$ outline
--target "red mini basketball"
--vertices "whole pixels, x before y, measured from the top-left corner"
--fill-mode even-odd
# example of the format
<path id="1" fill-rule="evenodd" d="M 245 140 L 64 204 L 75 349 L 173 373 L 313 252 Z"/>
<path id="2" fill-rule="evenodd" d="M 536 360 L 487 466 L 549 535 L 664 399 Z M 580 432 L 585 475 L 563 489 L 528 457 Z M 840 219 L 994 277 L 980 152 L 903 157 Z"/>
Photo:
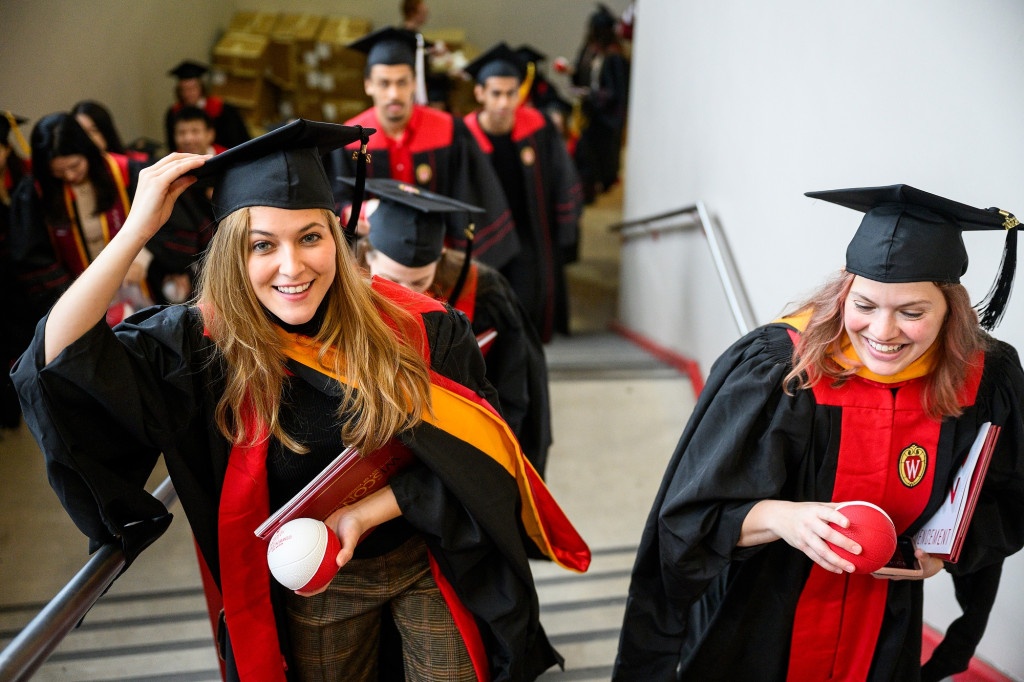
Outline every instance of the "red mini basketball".
<path id="1" fill-rule="evenodd" d="M 853 501 L 840 504 L 837 508 L 850 522 L 849 528 L 845 529 L 830 523 L 831 527 L 860 544 L 862 549 L 861 554 L 854 555 L 841 548 L 829 543 L 829 547 L 841 557 L 855 566 L 855 573 L 871 573 L 883 567 L 891 558 L 896 546 L 896 532 L 893 522 L 886 512 L 876 505 L 862 501 Z"/>

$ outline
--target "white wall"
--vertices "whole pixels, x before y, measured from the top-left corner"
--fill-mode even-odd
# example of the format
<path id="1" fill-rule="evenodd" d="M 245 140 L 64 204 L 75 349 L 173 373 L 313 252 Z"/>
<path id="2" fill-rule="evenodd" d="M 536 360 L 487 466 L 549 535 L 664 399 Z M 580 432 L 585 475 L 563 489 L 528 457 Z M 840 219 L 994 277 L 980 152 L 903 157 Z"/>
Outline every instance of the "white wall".
<path id="1" fill-rule="evenodd" d="M 626 218 L 635 218 L 703 201 L 723 224 L 760 323 L 775 318 L 787 302 L 798 300 L 843 264 L 845 249 L 861 214 L 803 197 L 806 190 L 905 183 L 979 207 L 997 206 L 1024 215 L 1024 140 L 1020 119 L 1024 98 L 1024 46 L 1019 39 L 1024 20 L 1024 4 L 1013 0 L 864 0 L 854 3 L 824 3 L 813 0 L 748 1 L 640 0 L 635 39 L 626 175 Z M 655 241 L 629 242 L 623 247 L 620 317 L 626 325 L 697 359 L 704 371 L 737 335 L 701 239 L 678 234 Z M 1024 556 L 1017 555 L 1004 573 L 999 601 L 980 654 L 1024 678 L 1024 652 L 1019 645 L 1024 623 Z M 985 294 L 997 270 L 1002 235 L 967 235 L 972 268 L 964 280 L 976 301 Z M 926 620 L 943 628 L 957 611 L 945 580 L 940 577 L 929 584 Z M 1024 348 L 1024 292 L 1018 290 L 996 335 Z"/>

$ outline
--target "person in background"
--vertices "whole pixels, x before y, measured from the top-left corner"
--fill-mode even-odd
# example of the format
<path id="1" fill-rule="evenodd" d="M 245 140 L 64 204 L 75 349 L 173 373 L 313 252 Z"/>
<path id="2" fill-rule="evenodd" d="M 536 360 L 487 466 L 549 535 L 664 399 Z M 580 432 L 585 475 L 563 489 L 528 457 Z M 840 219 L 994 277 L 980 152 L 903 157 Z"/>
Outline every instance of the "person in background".
<path id="1" fill-rule="evenodd" d="M 117 233 L 127 218 L 139 173 L 143 165 L 118 154 L 101 152 L 70 113 L 53 113 L 37 122 L 31 134 L 33 174 L 21 181 L 12 197 L 10 239 L 11 258 L 37 319 L 45 313 L 75 278 L 81 274 Z M 111 309 L 111 321 L 117 321 L 128 305 L 137 310 L 149 296 L 144 280 L 153 254 L 143 249 L 126 275 L 123 289 Z"/>
<path id="2" fill-rule="evenodd" d="M 571 74 L 572 82 L 581 101 L 582 127 L 575 149 L 575 158 L 588 204 L 618 182 L 621 150 L 626 117 L 629 79 L 629 62 L 624 54 L 616 32 L 617 20 L 606 6 L 599 4 L 598 9 L 589 17 L 587 34 Z"/>
<path id="3" fill-rule="evenodd" d="M 561 660 L 543 632 L 528 556 L 547 556 L 574 570 L 586 570 L 590 552 L 527 462 L 495 410 L 477 345 L 464 317 L 429 299 L 359 273 L 333 210 L 335 199 L 319 155 L 366 134 L 362 129 L 299 120 L 210 159 L 174 153 L 143 172 L 134 210 L 116 239 L 53 308 L 13 372 L 30 426 L 45 454 L 52 486 L 91 543 L 118 542 L 129 565 L 170 523 L 170 513 L 143 488 L 161 452 L 192 529 L 212 586 L 207 598 L 223 600 L 222 646 L 228 680 L 377 679 L 378 624 L 383 610 L 392 612 L 402 634 L 405 678 L 413 681 L 491 679 L 530 680 Z M 328 515 L 325 522 L 341 541 L 336 577 L 319 592 L 293 592 L 271 581 L 267 545 L 253 530 L 328 465 L 349 445 L 368 455 L 383 449 L 415 456 L 378 490 Z M 218 228 L 209 250 L 197 304 L 148 308 L 113 330 L 101 323 L 107 300 L 194 176 L 213 183 Z"/>
<path id="4" fill-rule="evenodd" d="M 203 155 L 214 155 L 225 151 L 226 147 L 216 143 L 216 131 L 212 120 L 205 110 L 194 106 L 185 106 L 176 111 L 172 118 L 172 126 L 175 151 Z"/>
<path id="5" fill-rule="evenodd" d="M 807 193 L 812 197 L 865 213 L 847 250 L 845 269 L 785 317 L 745 335 L 717 360 L 669 465 L 644 530 L 632 578 L 613 680 L 645 679 L 937 680 L 965 669 L 993 604 L 1003 561 L 1024 545 L 1024 375 L 1016 349 L 987 335 L 1004 313 L 1014 275 L 1018 220 L 999 209 L 981 210 L 903 185 Z M 910 540 L 954 490 L 958 469 L 988 423 L 1001 428 L 959 558 L 952 564 L 917 547 L 918 575 L 908 578 L 859 573 L 836 549 L 859 555 L 864 548 L 840 532 L 851 524 L 836 505 L 848 501 L 867 501 L 888 513 L 898 533 Z M 943 569 L 951 574 L 967 620 L 954 623 L 933 659 L 921 669 L 923 581 Z M 1003 265 L 978 317 L 960 280 L 968 262 L 962 231 L 999 230 L 1007 233 Z"/>
<path id="6" fill-rule="evenodd" d="M 196 107 L 204 110 L 212 121 L 216 132 L 215 142 L 225 148 L 230 148 L 250 139 L 250 135 L 238 110 L 218 96 L 208 94 L 203 77 L 210 70 L 205 65 L 192 61 L 185 60 L 168 73 L 178 79 L 175 88 L 176 102 L 165 113 L 166 140 L 168 149 L 175 149 L 173 120 L 176 112 L 184 106 Z"/>
<path id="7" fill-rule="evenodd" d="M 96 101 L 86 100 L 76 103 L 72 108 L 71 113 L 101 152 L 105 152 L 123 155 L 140 162 L 147 162 L 151 160 L 151 156 L 143 152 L 133 149 L 127 149 L 123 144 L 112 117 L 106 107 Z"/>
<path id="8" fill-rule="evenodd" d="M 538 110 L 520 103 L 522 85 L 526 67 L 508 45 L 500 43 L 469 64 L 465 70 L 476 80 L 475 97 L 482 108 L 464 117 L 466 125 L 493 166 L 511 210 L 521 251 L 501 269 L 525 308 L 542 341 L 549 342 L 555 332 L 569 334 L 568 295 L 564 270 L 565 262 L 576 254 L 579 231 L 578 221 L 582 212 L 582 188 L 562 138 L 555 126 Z"/>
<path id="9" fill-rule="evenodd" d="M 415 103 L 415 34 L 392 28 L 384 28 L 348 46 L 368 54 L 364 87 L 374 103 L 371 108 L 345 123 L 375 129 L 379 132 L 371 138 L 368 149 L 374 160 L 367 170 L 367 176 L 391 178 L 484 208 L 486 214 L 478 221 L 475 239 L 476 253 L 481 261 L 494 267 L 502 267 L 518 253 L 519 245 L 511 215 L 497 177 L 462 121 L 442 112 Z M 351 155 L 356 146 L 331 153 L 328 169 L 341 209 L 348 203 L 350 189 L 344 178 L 354 177 L 356 167 Z M 449 218 L 448 237 L 454 247 L 465 248 L 465 216 Z M 369 228 L 364 219 L 361 223 L 361 235 Z"/>
<path id="10" fill-rule="evenodd" d="M 167 221 L 148 246 L 154 257 L 147 280 L 156 303 L 182 303 L 191 297 L 197 285 L 200 263 L 213 233 L 212 187 L 188 187 L 175 203 Z M 216 155 L 226 150 L 215 142 L 215 131 L 211 120 L 204 110 L 196 107 L 182 107 L 173 115 L 173 126 L 176 151 L 201 155 Z"/>
<path id="11" fill-rule="evenodd" d="M 499 403 L 497 407 L 517 438 L 527 458 L 543 478 L 546 465 L 547 453 L 552 441 L 547 370 L 542 346 L 525 310 L 503 276 L 488 266 L 467 259 L 466 253 L 444 248 L 445 215 L 451 213 L 476 213 L 482 210 L 440 195 L 389 179 L 367 180 L 367 191 L 379 197 L 379 207 L 369 215 L 370 231 L 357 245 L 357 261 L 373 276 L 392 281 L 418 293 L 424 293 L 464 313 L 471 323 L 484 357 L 487 378 L 497 391 Z"/>
<path id="12" fill-rule="evenodd" d="M 13 385 L 7 373 L 13 363 L 29 344 L 38 317 L 34 317 L 21 283 L 15 275 L 14 266 L 10 256 L 9 234 L 11 197 L 15 188 L 23 178 L 30 174 L 27 161 L 18 154 L 29 154 L 27 145 L 18 127 L 29 120 L 5 110 L 0 110 L 0 289 L 3 293 L 1 300 L 4 313 L 4 332 L 0 336 L 0 362 L 5 371 L 0 392 L 0 428 L 15 428 L 20 424 L 21 410 Z"/>

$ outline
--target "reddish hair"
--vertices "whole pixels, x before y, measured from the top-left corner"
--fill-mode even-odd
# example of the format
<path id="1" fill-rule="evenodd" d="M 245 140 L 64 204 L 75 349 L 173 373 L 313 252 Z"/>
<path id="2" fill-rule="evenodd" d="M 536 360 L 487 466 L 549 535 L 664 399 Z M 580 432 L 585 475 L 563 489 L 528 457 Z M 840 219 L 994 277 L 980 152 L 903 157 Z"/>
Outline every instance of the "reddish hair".
<path id="1" fill-rule="evenodd" d="M 978 352 L 987 349 L 987 337 L 980 327 L 966 289 L 960 284 L 935 282 L 947 302 L 947 313 L 941 330 L 934 343 L 936 347 L 934 370 L 927 377 L 922 399 L 924 409 L 931 418 L 939 420 L 946 416 L 959 416 L 962 412 L 958 397 Z M 844 271 L 831 279 L 807 300 L 797 306 L 790 316 L 811 311 L 811 316 L 793 351 L 793 368 L 783 382 L 788 395 L 795 389 L 811 388 L 824 378 L 830 380 L 833 386 L 841 386 L 858 368 L 844 368 L 832 359 L 844 332 L 844 306 L 855 276 Z"/>

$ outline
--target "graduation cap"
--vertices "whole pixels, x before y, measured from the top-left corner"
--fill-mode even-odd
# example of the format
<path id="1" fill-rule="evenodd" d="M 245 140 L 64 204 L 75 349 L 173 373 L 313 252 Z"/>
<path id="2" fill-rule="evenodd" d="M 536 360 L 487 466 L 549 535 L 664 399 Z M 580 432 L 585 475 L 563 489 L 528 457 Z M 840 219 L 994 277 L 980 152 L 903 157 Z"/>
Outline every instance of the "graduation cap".
<path id="1" fill-rule="evenodd" d="M 367 55 L 367 68 L 380 64 L 389 65 L 406 64 L 415 69 L 416 64 L 417 34 L 411 31 L 390 27 L 385 27 L 369 34 L 347 45 L 348 48 L 362 52 Z"/>
<path id="2" fill-rule="evenodd" d="M 168 74 L 174 76 L 180 80 L 195 78 L 200 78 L 210 70 L 206 65 L 190 60 L 185 60 L 169 71 Z"/>
<path id="3" fill-rule="evenodd" d="M 515 47 L 515 52 L 521 61 L 528 63 L 538 63 L 547 60 L 547 55 L 539 51 L 530 45 L 526 44 L 523 44 L 516 48 Z"/>
<path id="4" fill-rule="evenodd" d="M 393 179 L 375 178 L 366 181 L 366 190 L 380 198 L 380 206 L 369 216 L 370 230 L 368 238 L 373 248 L 406 267 L 421 267 L 438 260 L 442 254 L 446 229 L 445 216 L 452 213 L 485 213 L 482 208 Z M 465 282 L 471 259 L 473 236 L 471 227 L 466 234 L 467 242 L 465 262 L 448 300 L 457 300 Z"/>
<path id="5" fill-rule="evenodd" d="M 525 63 L 516 52 L 504 42 L 500 42 L 475 59 L 464 67 L 464 71 L 474 78 L 478 84 L 484 84 L 489 77 L 513 77 L 521 81 L 526 75 Z"/>
<path id="6" fill-rule="evenodd" d="M 589 19 L 589 24 L 592 29 L 613 29 L 617 22 L 616 17 L 608 7 L 602 3 L 597 3 L 597 9 L 591 15 Z"/>
<path id="7" fill-rule="evenodd" d="M 357 174 L 353 216 L 357 217 L 362 199 L 362 182 L 365 177 L 365 149 L 368 138 L 376 130 L 359 126 L 348 126 L 297 119 L 291 123 L 225 151 L 209 159 L 200 167 L 190 172 L 202 182 L 214 186 L 212 201 L 215 221 L 219 221 L 237 209 L 253 206 L 266 206 L 290 209 L 320 208 L 334 211 L 335 206 L 334 194 L 321 160 L 322 155 L 358 140 L 362 141 Z M 354 234 L 355 220 L 346 227 L 347 236 Z"/>
<path id="8" fill-rule="evenodd" d="M 846 271 L 880 282 L 911 282 L 924 281 L 958 283 L 967 269 L 968 257 L 962 237 L 962 231 L 989 230 L 1006 230 L 1007 237 L 999 273 L 994 284 L 979 307 L 981 326 L 990 331 L 1001 319 L 1010 294 L 1016 266 L 1017 219 L 1011 214 L 997 208 L 979 209 L 919 190 L 908 185 L 901 185 L 808 192 L 806 196 L 827 201 L 866 213 L 847 250 Z"/>

